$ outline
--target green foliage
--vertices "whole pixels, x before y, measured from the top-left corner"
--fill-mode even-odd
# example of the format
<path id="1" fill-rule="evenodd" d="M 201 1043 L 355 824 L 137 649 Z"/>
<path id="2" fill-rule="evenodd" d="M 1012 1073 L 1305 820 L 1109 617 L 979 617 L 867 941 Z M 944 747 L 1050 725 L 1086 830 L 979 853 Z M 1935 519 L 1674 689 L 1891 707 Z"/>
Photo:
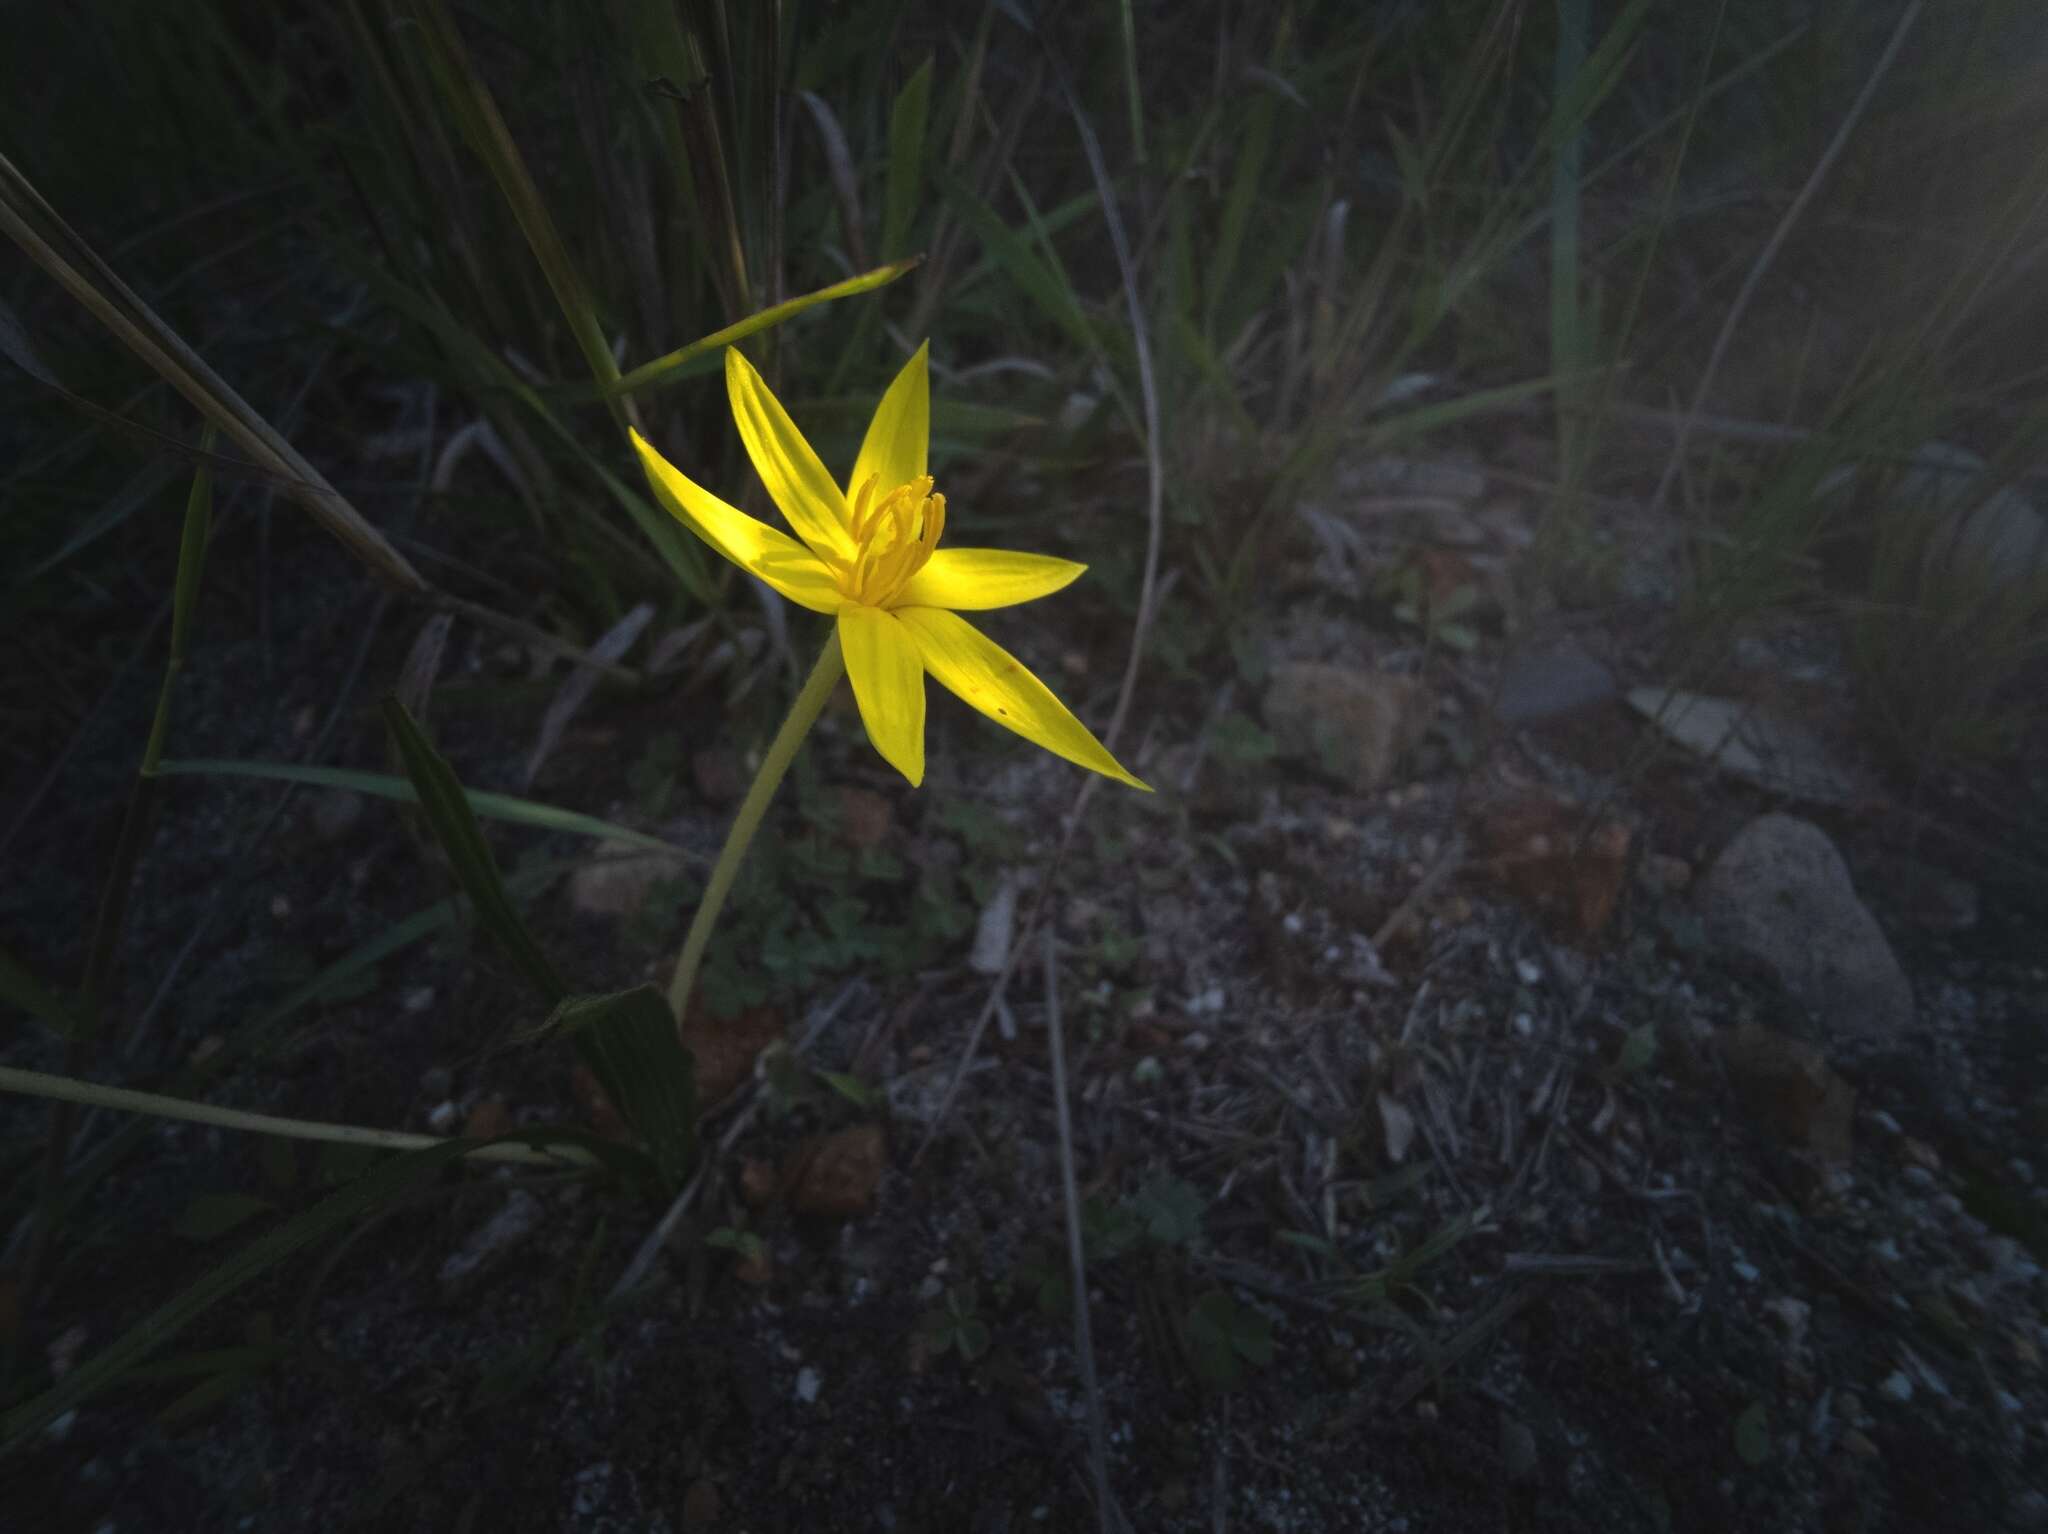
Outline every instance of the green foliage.
<path id="1" fill-rule="evenodd" d="M 1230 1390 L 1242 1382 L 1247 1367 L 1262 1368 L 1270 1364 L 1274 1355 L 1270 1321 L 1263 1313 L 1237 1300 L 1227 1289 L 1214 1289 L 1201 1294 L 1186 1311 L 1181 1324 L 1191 1363 L 1198 1377 L 1214 1388 Z"/>
<path id="2" fill-rule="evenodd" d="M 921 1317 L 917 1327 L 928 1351 L 937 1356 L 955 1350 L 963 1362 L 971 1364 L 985 1354 L 991 1342 L 990 1327 L 977 1315 L 978 1299 L 974 1284 L 951 1286 L 945 1293 L 942 1305 Z"/>

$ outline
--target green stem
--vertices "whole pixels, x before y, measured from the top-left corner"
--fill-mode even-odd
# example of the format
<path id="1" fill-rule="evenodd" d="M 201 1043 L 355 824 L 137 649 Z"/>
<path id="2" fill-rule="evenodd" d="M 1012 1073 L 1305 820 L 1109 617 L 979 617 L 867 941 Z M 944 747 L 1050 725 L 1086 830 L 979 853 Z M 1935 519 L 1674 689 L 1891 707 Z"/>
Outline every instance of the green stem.
<path id="1" fill-rule="evenodd" d="M 440 1137 L 407 1132 L 379 1130 L 228 1109 L 159 1094 L 98 1085 L 62 1075 L 0 1067 L 0 1090 L 76 1104 L 82 1104 L 287 1138 L 397 1150 L 415 1150 L 445 1143 Z M 555 1154 L 521 1144 L 492 1144 L 467 1153 L 474 1159 L 540 1165 L 591 1164 L 591 1156 L 572 1145 Z"/>
<path id="2" fill-rule="evenodd" d="M 671 1008 L 680 1019 L 695 984 L 708 943 L 758 827 L 802 741 L 819 716 L 845 670 L 836 626 L 774 739 L 738 811 L 691 924 L 667 994 Z"/>

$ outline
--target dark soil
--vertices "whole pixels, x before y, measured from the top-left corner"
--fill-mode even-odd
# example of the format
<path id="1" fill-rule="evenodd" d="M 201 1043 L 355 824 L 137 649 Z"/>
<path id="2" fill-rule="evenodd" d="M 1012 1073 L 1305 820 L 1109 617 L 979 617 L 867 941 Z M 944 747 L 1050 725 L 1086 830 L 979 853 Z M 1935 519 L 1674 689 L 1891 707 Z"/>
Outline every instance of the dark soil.
<path id="1" fill-rule="evenodd" d="M 1341 582 L 1273 615 L 1268 660 L 1341 657 L 1423 676 L 1439 722 L 1387 790 L 1346 794 L 1302 764 L 1171 749 L 1213 736 L 1210 680 L 1157 670 L 1125 748 L 1162 794 L 1098 793 L 1052 896 L 1111 1488 L 1133 1529 L 1880 1529 L 2048 1527 L 2042 1196 L 2033 1164 L 2048 1111 L 2048 1002 L 2039 887 L 1967 810 L 1819 812 L 1912 976 L 1918 1021 L 1896 1040 L 1844 1042 L 1704 946 L 1686 893 L 1654 885 L 1651 853 L 1702 863 L 1770 799 L 1679 756 L 1639 760 L 1642 724 L 1615 702 L 1519 732 L 1482 725 L 1500 640 L 1463 659 L 1409 649 Z M 235 1295 L 159 1355 L 280 1343 L 236 1388 L 164 1416 L 204 1374 L 123 1383 L 6 1461 L 8 1523 L 23 1529 L 1092 1529 L 1087 1410 L 1068 1313 L 1044 978 L 1034 943 L 949 1110 L 944 1103 L 992 984 L 967 966 L 970 921 L 1004 869 L 1042 876 L 1079 774 L 935 701 L 932 775 L 921 793 L 887 783 L 849 717 L 828 714 L 766 857 L 845 835 L 816 809 L 841 785 L 879 791 L 892 813 L 871 846 L 894 870 L 743 893 L 739 925 L 850 893 L 892 952 L 852 966 L 804 948 L 757 1010 L 791 1043 L 737 1099 L 753 1108 L 643 1292 L 607 1311 L 601 1301 L 661 1211 L 611 1188 L 548 1173 L 458 1173 Z M 92 1073 L 150 1087 L 234 1033 L 291 985 L 444 894 L 444 877 L 409 823 L 381 800 L 359 807 L 243 779 L 173 778 L 135 894 L 117 1015 L 137 1022 Z M 440 1130 L 498 1099 L 514 1122 L 592 1122 L 562 1047 L 513 1044 L 536 1011 L 484 939 L 457 930 L 382 963 L 370 988 L 302 1010 L 208 1100 L 315 1119 Z M 318 1196 L 323 1158 L 192 1125 L 160 1125 L 68 1224 L 39 1311 L 14 1325 L 40 1375 L 91 1355 L 254 1233 Z M 393 684 L 420 617 L 368 601 L 322 543 L 289 535 L 264 570 L 224 563 L 223 587 L 291 594 L 268 649 L 209 629 L 181 697 L 177 754 L 291 761 L 335 725 L 317 760 L 388 770 L 372 703 Z M 533 793 L 713 850 L 725 818 L 686 763 L 712 730 L 766 731 L 774 678 L 724 725 L 715 696 L 598 694 Z M 138 665 L 88 727 L 70 770 L 11 848 L 7 944 L 42 974 L 73 973 L 154 679 Z M 1481 856 L 1487 818 L 1539 791 L 1565 793 L 1631 831 L 1616 910 L 1586 933 Z M 552 683 L 526 685 L 527 659 L 459 629 L 432 716 L 443 746 L 472 786 L 512 790 Z M 1815 1042 L 1857 1097 L 1847 1161 L 1833 1161 L 1733 1089 L 1721 1042 L 1746 1022 Z M 529 904 L 537 931 L 580 985 L 663 975 L 689 904 L 662 883 L 625 919 L 578 913 L 559 884 Z M 887 1167 L 862 1214 L 832 1218 L 759 1193 L 806 1137 L 870 1122 L 887 1130 Z M 993 626 L 1097 721 L 1123 661 L 1115 640 L 1059 654 L 1021 622 Z M 1968 931 L 1928 931 L 1885 857 L 1913 854 L 1977 885 L 1982 912 Z M 438 1275 L 512 1199 L 538 1211 L 527 1238 L 458 1293 Z M 173 1233 L 197 1195 L 259 1193 L 278 1210 L 213 1243 Z M 1654 679 L 1655 616 L 1581 621 L 1631 682 Z M 10 1097 L 1 1107 L 16 1172 L 32 1171 L 45 1111 Z M 494 826 L 501 863 L 591 849 Z M 21 1029 L 7 1063 L 58 1070 L 62 1047 Z M 950 1305 L 986 1326 L 985 1351 L 936 1329 Z M 906 917 L 920 886 L 959 908 L 951 925 Z M 684 755 L 633 774 L 661 730 L 684 735 Z M 1244 1345 L 1233 1355 L 1190 1316 L 1222 1314 Z M 1471 850 L 1449 878 L 1430 878 L 1461 836 Z"/>

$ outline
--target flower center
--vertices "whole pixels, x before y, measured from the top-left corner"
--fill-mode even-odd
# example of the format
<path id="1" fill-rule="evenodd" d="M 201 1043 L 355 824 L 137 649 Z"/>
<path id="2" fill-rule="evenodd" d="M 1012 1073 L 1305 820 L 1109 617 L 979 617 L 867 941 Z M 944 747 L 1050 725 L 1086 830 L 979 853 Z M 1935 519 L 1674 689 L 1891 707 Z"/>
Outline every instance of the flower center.
<path id="1" fill-rule="evenodd" d="M 874 606 L 887 606 L 929 559 L 940 538 L 945 523 L 945 497 L 932 493 L 933 479 L 927 474 L 878 496 L 879 475 L 871 475 L 857 490 L 852 506 L 850 529 L 855 549 L 851 559 L 830 560 L 840 590 L 851 600 Z"/>

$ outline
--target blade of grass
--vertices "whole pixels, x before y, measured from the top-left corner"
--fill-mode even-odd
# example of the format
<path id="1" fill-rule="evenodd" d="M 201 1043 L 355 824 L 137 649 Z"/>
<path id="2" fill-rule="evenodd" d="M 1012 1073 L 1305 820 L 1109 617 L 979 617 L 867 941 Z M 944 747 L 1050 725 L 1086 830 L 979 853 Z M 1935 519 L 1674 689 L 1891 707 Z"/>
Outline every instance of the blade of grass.
<path id="1" fill-rule="evenodd" d="M 440 900 L 364 942 L 293 989 L 252 1020 L 228 1034 L 221 1048 L 187 1065 L 167 1084 L 174 1094 L 191 1096 L 255 1051 L 291 1019 L 332 992 L 346 988 L 384 960 L 457 925 L 469 908 L 458 898 Z M 149 1120 L 131 1120 L 70 1168 L 56 1209 L 60 1218 L 76 1207 L 98 1182 L 140 1144 L 150 1131 Z M 557 862 L 521 869 L 506 882 L 514 895 L 536 894 L 572 864 Z"/>
<path id="2" fill-rule="evenodd" d="M 158 771 L 165 776 L 229 776 L 291 782 L 351 791 L 408 804 L 421 803 L 416 786 L 404 778 L 361 770 L 220 759 L 178 759 L 161 762 Z M 471 809 L 479 816 L 673 855 L 681 849 L 661 839 L 611 822 L 530 800 L 484 790 L 464 789 L 463 794 Z"/>
<path id="3" fill-rule="evenodd" d="M 568 988 L 526 928 L 509 897 L 490 850 L 457 777 L 396 698 L 386 698 L 383 707 L 384 718 L 419 797 L 422 810 L 457 879 L 475 907 L 480 920 L 532 986 L 551 1003 L 561 1000 Z"/>
<path id="4" fill-rule="evenodd" d="M 898 260 L 762 310 L 635 369 L 599 392 L 604 396 L 642 392 L 682 380 L 679 370 L 695 359 L 773 327 L 817 305 L 868 292 L 889 284 L 921 264 L 922 256 Z"/>
<path id="5" fill-rule="evenodd" d="M 378 1166 L 249 1246 L 160 1307 L 90 1359 L 72 1369 L 55 1387 L 0 1417 L 0 1438 L 10 1448 L 93 1396 L 159 1350 L 210 1309 L 306 1247 L 382 1206 L 422 1179 L 489 1144 L 564 1141 L 587 1146 L 590 1137 L 558 1131 L 526 1130 L 488 1140 L 453 1140 L 404 1153 Z"/>
<path id="6" fill-rule="evenodd" d="M 0 1091 L 74 1104 L 96 1106 L 173 1121 L 196 1123 L 295 1140 L 399 1150 L 416 1150 L 448 1143 L 445 1137 L 324 1122 L 221 1107 L 168 1095 L 108 1086 L 63 1075 L 0 1066 Z M 483 1160 L 559 1166 L 563 1158 L 532 1150 L 524 1143 L 481 1146 L 471 1153 Z M 594 1164 L 587 1153 L 566 1158 L 582 1164 Z M 667 1032 L 675 1037 L 672 1018 Z"/>
<path id="7" fill-rule="evenodd" d="M 616 383 L 620 374 L 590 295 L 487 84 L 473 66 L 443 0 L 418 0 L 417 23 L 437 82 L 467 141 L 495 179 L 548 283 L 595 380 L 603 387 Z M 613 402 L 610 408 L 620 428 L 640 424 L 631 406 Z"/>
<path id="8" fill-rule="evenodd" d="M 1585 127 L 1583 119 L 1556 132 L 1551 189 L 1550 341 L 1552 373 L 1560 377 L 1575 373 L 1590 361 L 1596 340 L 1582 331 L 1580 300 L 1580 211 Z M 1558 25 L 1553 80 L 1560 113 L 1585 65 L 1589 0 L 1558 0 Z M 1573 462 L 1577 419 L 1571 412 L 1572 401 L 1562 389 L 1555 398 L 1561 461 Z"/>
<path id="9" fill-rule="evenodd" d="M 897 95 L 890 117 L 881 253 L 886 259 L 899 259 L 905 252 L 923 178 L 922 173 L 934 60 L 928 57 Z"/>
<path id="10" fill-rule="evenodd" d="M 355 556 L 397 590 L 420 596 L 430 592 L 429 584 L 382 535 L 143 302 L 49 206 L 8 158 L 0 155 L 0 229 L 125 345 L 255 460 L 257 466 L 286 482 L 308 511 Z"/>
<path id="11" fill-rule="evenodd" d="M 692 1053 L 682 1044 L 674 1015 L 659 988 L 647 985 L 608 995 L 567 997 L 558 1004 L 540 1031 L 543 1036 L 559 1034 L 568 1038 L 625 1120 L 646 1143 L 671 1190 L 681 1186 L 695 1164 L 698 1146 L 698 1109 Z"/>

